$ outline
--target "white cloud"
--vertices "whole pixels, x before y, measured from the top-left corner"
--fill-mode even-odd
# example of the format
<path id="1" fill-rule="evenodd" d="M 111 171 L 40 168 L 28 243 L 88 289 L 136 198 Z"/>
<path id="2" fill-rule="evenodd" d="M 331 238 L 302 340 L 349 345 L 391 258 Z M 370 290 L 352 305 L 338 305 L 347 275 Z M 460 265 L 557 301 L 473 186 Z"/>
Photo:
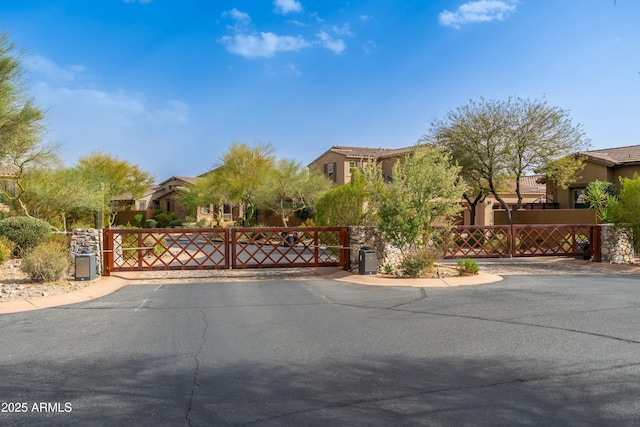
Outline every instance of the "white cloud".
<path id="1" fill-rule="evenodd" d="M 461 25 L 469 23 L 486 22 L 497 20 L 503 20 L 516 10 L 516 0 L 478 0 L 465 3 L 458 7 L 457 11 L 453 12 L 446 10 L 439 14 L 439 21 L 441 25 L 448 26 L 458 29 Z"/>
<path id="2" fill-rule="evenodd" d="M 251 59 L 260 58 L 270 58 L 280 53 L 298 51 L 311 46 L 320 46 L 337 53 L 343 52 L 346 48 L 346 43 L 340 37 L 353 35 L 348 22 L 340 26 L 334 26 L 316 33 L 316 40 L 312 41 L 302 36 L 279 35 L 272 32 L 258 32 L 251 24 L 251 19 L 249 15 L 236 9 L 223 12 L 222 16 L 234 19 L 236 25 L 226 27 L 235 33 L 218 38 L 218 42 L 226 47 L 228 52 Z M 298 0 L 275 0 L 274 4 L 283 12 L 303 10 Z M 287 21 L 306 28 L 309 25 L 296 21 Z M 293 74 L 297 73 L 296 69 Z"/>
<path id="3" fill-rule="evenodd" d="M 292 12 L 301 12 L 303 8 L 301 4 L 298 0 L 274 0 L 273 5 L 274 3 L 277 12 L 282 14 L 286 14 Z"/>
<path id="4" fill-rule="evenodd" d="M 280 36 L 270 32 L 262 32 L 258 35 L 248 34 L 237 34 L 233 36 L 225 36 L 220 39 L 220 42 L 225 45 L 229 52 L 251 59 L 259 57 L 272 57 L 278 53 L 296 51 L 311 45 L 303 37 L 284 36 Z"/>
<path id="5" fill-rule="evenodd" d="M 91 81 L 86 80 L 84 66 L 61 66 L 42 56 L 36 55 L 31 57 L 27 64 L 32 82 L 30 91 L 46 112 L 47 140 L 63 145 L 61 155 L 69 165 L 75 163 L 78 157 L 88 154 L 92 150 L 101 150 L 117 156 L 148 161 L 149 155 L 145 153 L 146 147 L 184 132 L 183 126 L 190 121 L 190 108 L 184 101 L 171 99 L 157 103 L 148 100 L 144 94 L 121 89 L 110 92 L 96 87 L 95 79 Z"/>
<path id="6" fill-rule="evenodd" d="M 242 12 L 235 8 L 231 9 L 222 13 L 223 18 L 224 17 L 228 16 L 235 20 L 239 23 L 244 24 L 248 24 L 252 21 L 250 17 L 247 13 L 243 12 Z"/>
<path id="7" fill-rule="evenodd" d="M 370 54 L 376 51 L 377 47 L 376 43 L 372 40 L 368 40 L 362 47 L 363 51 L 367 54 Z"/>
<path id="8" fill-rule="evenodd" d="M 85 67 L 81 65 L 74 65 L 63 67 L 56 64 L 52 61 L 39 54 L 34 54 L 36 55 L 29 56 L 25 62 L 25 66 L 33 73 L 45 79 L 58 83 L 58 84 L 77 80 L 85 70 Z"/>
<path id="9" fill-rule="evenodd" d="M 320 45 L 332 51 L 337 54 L 342 53 L 346 49 L 346 45 L 344 41 L 340 39 L 333 39 L 329 34 L 324 31 L 320 31 L 317 35 L 319 41 L 318 42 Z"/>
<path id="10" fill-rule="evenodd" d="M 332 32 L 337 35 L 341 36 L 345 35 L 348 36 L 352 36 L 353 34 L 350 29 L 350 24 L 346 23 L 341 27 L 333 26 L 332 28 Z"/>

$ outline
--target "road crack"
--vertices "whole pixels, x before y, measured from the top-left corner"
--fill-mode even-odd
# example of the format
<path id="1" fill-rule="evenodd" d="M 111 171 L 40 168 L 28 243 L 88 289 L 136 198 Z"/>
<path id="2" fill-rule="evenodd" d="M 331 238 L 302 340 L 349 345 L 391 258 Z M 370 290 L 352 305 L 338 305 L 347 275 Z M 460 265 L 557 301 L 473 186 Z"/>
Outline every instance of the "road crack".
<path id="1" fill-rule="evenodd" d="M 387 307 L 387 309 L 394 309 L 410 304 L 414 303 L 419 302 L 427 298 L 427 294 L 425 289 L 424 288 L 420 288 L 420 290 L 421 296 L 415 299 L 405 302 L 394 305 L 390 307 Z"/>
<path id="2" fill-rule="evenodd" d="M 200 386 L 198 382 L 198 378 L 200 366 L 199 361 L 199 356 L 204 347 L 206 340 L 206 336 L 209 326 L 209 325 L 204 312 L 201 310 L 199 310 L 202 316 L 202 320 L 204 325 L 200 339 L 200 345 L 193 357 L 195 364 L 195 370 L 194 370 L 192 387 L 189 398 L 188 403 L 187 409 L 185 413 L 185 417 L 188 424 L 190 427 L 192 425 L 191 420 L 191 414 L 193 399 L 195 394 L 197 390 Z"/>

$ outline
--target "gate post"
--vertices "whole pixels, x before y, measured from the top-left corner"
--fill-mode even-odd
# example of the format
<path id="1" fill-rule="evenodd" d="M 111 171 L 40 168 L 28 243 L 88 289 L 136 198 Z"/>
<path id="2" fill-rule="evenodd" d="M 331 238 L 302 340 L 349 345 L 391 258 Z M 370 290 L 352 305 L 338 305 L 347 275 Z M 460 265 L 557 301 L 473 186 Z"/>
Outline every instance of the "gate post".
<path id="1" fill-rule="evenodd" d="M 109 229 L 103 229 L 103 254 L 102 252 L 103 259 L 103 276 L 110 276 L 111 269 L 113 268 L 114 259 L 113 256 L 113 233 L 109 233 Z"/>
<path id="2" fill-rule="evenodd" d="M 510 238 L 509 240 L 510 244 L 510 257 L 512 258 L 516 256 L 516 244 L 517 246 L 516 238 L 517 234 L 516 233 L 516 228 L 514 224 L 511 224 L 509 228 Z"/>
<path id="3" fill-rule="evenodd" d="M 591 231 L 593 254 L 593 262 L 601 262 L 601 225 L 593 225 Z"/>
<path id="4" fill-rule="evenodd" d="M 349 228 L 347 227 L 341 227 L 339 234 L 340 236 L 339 243 L 341 248 L 340 249 L 341 258 L 340 260 L 342 264 L 343 270 L 348 271 L 350 270 L 350 254 L 349 241 L 350 243 Z"/>

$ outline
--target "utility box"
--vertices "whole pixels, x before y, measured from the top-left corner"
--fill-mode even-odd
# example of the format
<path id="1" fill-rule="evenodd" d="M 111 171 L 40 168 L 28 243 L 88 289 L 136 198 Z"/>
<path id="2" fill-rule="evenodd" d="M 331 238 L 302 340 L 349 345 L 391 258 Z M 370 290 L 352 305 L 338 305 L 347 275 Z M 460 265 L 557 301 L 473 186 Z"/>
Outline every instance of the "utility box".
<path id="1" fill-rule="evenodd" d="M 362 247 L 359 251 L 359 275 L 377 275 L 377 254 L 375 250 L 367 247 Z"/>
<path id="2" fill-rule="evenodd" d="M 81 253 L 75 255 L 75 281 L 83 281 L 92 280 L 96 279 L 96 261 L 95 254 L 91 253 Z"/>

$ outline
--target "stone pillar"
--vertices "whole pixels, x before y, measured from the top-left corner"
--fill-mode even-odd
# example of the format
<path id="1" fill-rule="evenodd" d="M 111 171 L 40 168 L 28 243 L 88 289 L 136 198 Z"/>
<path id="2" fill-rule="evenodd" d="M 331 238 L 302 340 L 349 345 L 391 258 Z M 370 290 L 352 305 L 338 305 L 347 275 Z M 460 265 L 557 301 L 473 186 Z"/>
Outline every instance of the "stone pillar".
<path id="1" fill-rule="evenodd" d="M 72 256 L 78 253 L 85 252 L 83 253 L 89 252 L 94 254 L 96 259 L 96 276 L 102 276 L 102 250 L 103 246 L 102 237 L 102 232 L 98 229 L 90 228 L 88 229 L 75 229 L 71 236 L 71 252 Z M 75 263 L 72 267 L 75 268 Z"/>
<path id="2" fill-rule="evenodd" d="M 348 226 L 350 253 L 350 269 L 357 272 L 359 265 L 359 252 L 362 247 L 368 247 L 376 250 L 378 262 L 378 267 L 379 273 L 383 271 L 385 265 L 389 265 L 396 269 L 398 268 L 401 258 L 398 248 L 394 247 L 383 239 L 381 233 L 377 227 L 369 226 Z"/>
<path id="3" fill-rule="evenodd" d="M 619 264 L 628 264 L 632 263 L 635 255 L 633 245 L 630 236 L 631 231 L 623 228 L 617 228 L 612 224 L 601 224 L 601 258 L 602 262 L 607 262 Z"/>

